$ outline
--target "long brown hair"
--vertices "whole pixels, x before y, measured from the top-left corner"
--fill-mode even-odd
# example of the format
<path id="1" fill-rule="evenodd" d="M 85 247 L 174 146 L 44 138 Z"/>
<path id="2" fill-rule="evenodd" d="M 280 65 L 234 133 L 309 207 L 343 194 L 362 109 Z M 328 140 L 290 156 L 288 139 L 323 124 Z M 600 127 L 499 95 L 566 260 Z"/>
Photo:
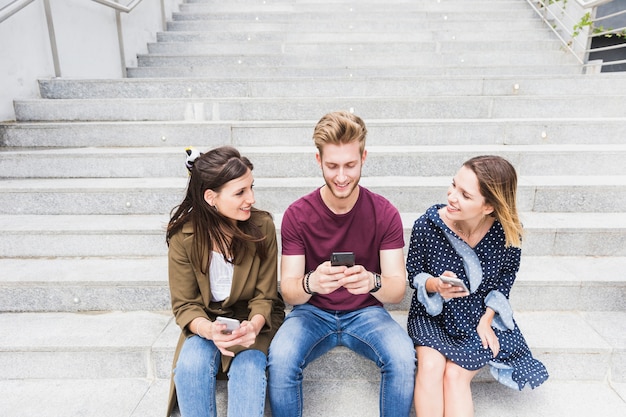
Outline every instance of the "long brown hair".
<path id="1" fill-rule="evenodd" d="M 501 224 L 505 233 L 506 246 L 511 246 L 520 247 L 523 234 L 523 230 L 517 210 L 516 198 L 517 184 L 517 175 L 513 166 L 505 159 L 501 157 L 492 155 L 485 155 L 472 158 L 462 164 L 473 171 L 476 175 L 478 179 L 481 194 L 485 199 L 485 203 L 493 206 L 494 210 L 493 215 Z"/>
<path id="2" fill-rule="evenodd" d="M 172 209 L 166 233 L 166 242 L 169 246 L 172 236 L 182 228 L 184 224 L 191 222 L 194 227 L 194 246 L 192 255 L 198 262 L 202 262 L 201 269 L 202 273 L 207 273 L 210 262 L 212 249 L 217 248 L 224 256 L 226 260 L 235 264 L 239 263 L 245 256 L 248 250 L 248 242 L 254 242 L 262 259 L 267 256 L 267 250 L 262 232 L 252 219 L 260 212 L 253 208 L 251 219 L 244 221 L 238 221 L 236 225 L 229 219 L 221 214 L 207 203 L 203 197 L 206 190 L 220 191 L 227 182 L 241 177 L 253 169 L 252 163 L 245 157 L 241 156 L 238 150 L 230 146 L 222 146 L 202 154 L 190 164 L 190 175 L 185 197 L 181 204 Z M 227 254 L 232 255 L 232 260 L 228 259 Z"/>

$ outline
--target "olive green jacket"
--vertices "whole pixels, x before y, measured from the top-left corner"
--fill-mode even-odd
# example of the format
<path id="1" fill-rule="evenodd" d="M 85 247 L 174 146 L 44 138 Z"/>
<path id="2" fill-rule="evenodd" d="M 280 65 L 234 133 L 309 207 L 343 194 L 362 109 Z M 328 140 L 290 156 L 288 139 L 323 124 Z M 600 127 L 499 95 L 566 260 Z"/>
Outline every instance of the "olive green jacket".
<path id="1" fill-rule="evenodd" d="M 234 267 L 233 278 L 230 295 L 223 302 L 212 302 L 209 273 L 202 274 L 200 264 L 192 262 L 192 250 L 194 238 L 194 229 L 192 224 L 188 223 L 170 239 L 168 255 L 169 285 L 173 312 L 176 322 L 182 330 L 174 356 L 173 367 L 174 367 L 185 339 L 193 335 L 188 326 L 195 317 L 204 317 L 212 321 L 218 316 L 235 318 L 241 321 L 250 319 L 258 313 L 264 317 L 266 323 L 253 345 L 248 348 L 237 346 L 230 349 L 236 354 L 244 349 L 257 349 L 267 354 L 271 340 L 283 321 L 285 305 L 278 291 L 277 272 L 277 243 L 275 226 L 272 219 L 267 213 L 254 210 L 250 220 L 258 225 L 267 239 L 268 256 L 263 262 L 256 252 L 255 243 L 249 243 L 249 255 Z M 177 403 L 174 380 L 172 374 L 167 416 L 171 415 Z M 232 358 L 222 356 L 222 370 L 226 372 Z"/>

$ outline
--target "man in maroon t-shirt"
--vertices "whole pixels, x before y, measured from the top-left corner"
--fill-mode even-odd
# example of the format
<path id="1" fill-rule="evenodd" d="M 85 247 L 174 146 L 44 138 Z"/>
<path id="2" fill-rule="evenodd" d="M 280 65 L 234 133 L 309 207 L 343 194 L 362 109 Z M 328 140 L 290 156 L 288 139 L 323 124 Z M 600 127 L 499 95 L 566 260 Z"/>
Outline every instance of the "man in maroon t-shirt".
<path id="1" fill-rule="evenodd" d="M 347 112 L 336 112 L 325 115 L 316 125 L 313 137 L 318 151 L 316 157 L 326 184 L 295 202 L 284 212 L 282 228 L 281 292 L 286 302 L 294 306 L 270 346 L 269 361 L 269 395 L 273 417 L 297 417 L 303 415 L 302 372 L 308 364 L 336 346 L 345 346 L 375 362 L 381 370 L 380 416 L 408 416 L 412 405 L 415 364 L 414 345 L 404 330 L 383 307 L 383 303 L 398 303 L 403 299 L 406 288 L 406 274 L 403 251 L 404 243 L 403 228 L 398 211 L 387 199 L 358 185 L 367 153 L 365 149 L 366 126 L 359 117 Z M 332 266 L 330 259 L 334 252 L 353 252 L 355 265 Z"/>

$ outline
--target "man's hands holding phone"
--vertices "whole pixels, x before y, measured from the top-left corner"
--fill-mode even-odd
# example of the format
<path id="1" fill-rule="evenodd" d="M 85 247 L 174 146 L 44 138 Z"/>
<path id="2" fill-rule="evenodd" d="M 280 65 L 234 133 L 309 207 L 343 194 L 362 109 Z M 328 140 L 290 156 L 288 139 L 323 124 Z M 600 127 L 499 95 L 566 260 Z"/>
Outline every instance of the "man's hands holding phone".
<path id="1" fill-rule="evenodd" d="M 346 288 L 351 294 L 366 294 L 371 290 L 372 282 L 372 274 L 365 269 L 362 265 L 355 265 L 354 253 L 350 252 L 336 252 L 331 255 L 331 260 L 320 264 L 309 278 L 309 287 L 312 292 L 323 294 L 329 294 L 341 287 Z"/>

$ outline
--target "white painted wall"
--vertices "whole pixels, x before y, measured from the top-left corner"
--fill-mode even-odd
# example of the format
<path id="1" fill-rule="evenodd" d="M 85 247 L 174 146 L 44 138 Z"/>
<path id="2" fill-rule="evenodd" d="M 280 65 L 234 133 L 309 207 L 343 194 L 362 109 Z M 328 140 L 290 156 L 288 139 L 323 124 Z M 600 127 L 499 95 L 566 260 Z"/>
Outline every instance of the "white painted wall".
<path id="1" fill-rule="evenodd" d="M 50 0 L 59 58 L 61 78 L 121 78 L 122 74 L 114 10 L 91 0 Z M 37 79 L 55 77 L 43 0 L 37 0 L 0 24 L 0 121 L 14 120 L 13 99 L 39 98 Z M 126 67 L 137 66 L 137 54 L 147 52 L 147 43 L 156 41 L 156 33 L 162 30 L 161 0 L 143 0 L 132 12 L 121 14 L 125 48 Z M 164 0 L 166 19 L 170 19 L 172 11 L 177 11 L 180 0 Z M 8 4 L 11 0 L 0 0 L 0 9 Z M 123 4 L 129 4 L 132 0 L 118 0 Z"/>

